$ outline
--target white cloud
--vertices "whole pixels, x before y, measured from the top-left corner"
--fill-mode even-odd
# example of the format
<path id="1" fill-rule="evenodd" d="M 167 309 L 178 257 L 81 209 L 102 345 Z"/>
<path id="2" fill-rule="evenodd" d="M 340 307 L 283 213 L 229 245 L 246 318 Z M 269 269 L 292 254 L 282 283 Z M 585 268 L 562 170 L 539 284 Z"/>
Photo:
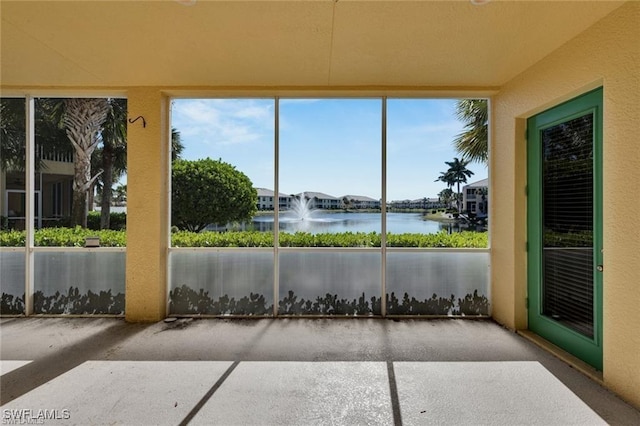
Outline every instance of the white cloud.
<path id="1" fill-rule="evenodd" d="M 172 125 L 180 132 L 185 144 L 203 144 L 213 146 L 235 145 L 246 144 L 259 140 L 266 134 L 273 133 L 273 102 L 245 99 L 198 99 L 196 100 L 175 100 L 172 109 Z"/>

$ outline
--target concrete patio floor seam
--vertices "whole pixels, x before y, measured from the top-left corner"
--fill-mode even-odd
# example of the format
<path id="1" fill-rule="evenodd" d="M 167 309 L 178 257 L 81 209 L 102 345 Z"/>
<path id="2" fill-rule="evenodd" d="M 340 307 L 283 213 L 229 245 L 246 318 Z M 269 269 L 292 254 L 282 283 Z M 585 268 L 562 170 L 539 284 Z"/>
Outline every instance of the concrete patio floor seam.
<path id="1" fill-rule="evenodd" d="M 3 406 L 3 419 L 10 413 L 36 413 L 41 410 L 57 413 L 67 412 L 69 418 L 48 419 L 53 424 L 217 424 L 221 425 L 340 424 L 444 424 L 453 421 L 457 424 L 514 424 L 567 425 L 606 424 L 599 416 L 537 362 L 530 361 L 468 362 L 355 362 L 237 361 L 230 364 L 219 361 L 89 361 Z"/>
<path id="2" fill-rule="evenodd" d="M 43 424 L 214 425 L 405 424 L 640 424 L 640 412 L 592 380 L 525 339 L 489 321 L 344 319 L 191 320 L 176 324 L 130 324 L 114 319 L 23 318 L 0 321 L 1 392 L 3 421 L 34 413 L 68 418 L 48 418 Z"/>

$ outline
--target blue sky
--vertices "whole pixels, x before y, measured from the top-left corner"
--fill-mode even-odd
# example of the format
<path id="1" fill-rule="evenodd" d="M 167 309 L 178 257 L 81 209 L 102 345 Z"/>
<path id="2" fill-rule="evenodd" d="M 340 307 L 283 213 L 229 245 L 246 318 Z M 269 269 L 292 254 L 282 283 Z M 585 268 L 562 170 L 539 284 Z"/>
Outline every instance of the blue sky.
<path id="1" fill-rule="evenodd" d="M 345 195 L 364 195 L 377 199 L 381 197 L 381 139 L 382 101 L 378 99 L 280 99 L 279 139 L 280 191 L 288 194 L 309 191 L 323 192 L 337 197 Z M 274 124 L 275 104 L 273 99 L 175 99 L 172 103 L 172 126 L 179 130 L 185 148 L 182 156 L 186 159 L 219 158 L 233 165 L 251 179 L 255 187 L 274 188 Z M 434 181 L 447 167 L 444 161 L 450 161 L 457 155 L 451 142 L 464 126 L 455 118 L 455 99 L 388 99 L 387 107 L 387 200 L 433 197 L 446 186 Z M 467 167 L 475 173 L 468 181 L 473 182 L 487 177 L 487 167 L 477 163 L 472 163 Z"/>

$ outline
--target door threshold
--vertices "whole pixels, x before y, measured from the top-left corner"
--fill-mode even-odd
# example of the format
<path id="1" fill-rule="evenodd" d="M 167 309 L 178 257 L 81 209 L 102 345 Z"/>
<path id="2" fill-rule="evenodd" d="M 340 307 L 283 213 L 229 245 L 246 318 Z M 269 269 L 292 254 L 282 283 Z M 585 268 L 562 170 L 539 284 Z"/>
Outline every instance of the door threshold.
<path id="1" fill-rule="evenodd" d="M 569 353 L 545 339 L 529 330 L 516 330 L 516 333 L 522 336 L 531 342 L 555 356 L 571 366 L 599 384 L 605 386 L 604 384 L 602 371 L 599 371 L 589 364 Z"/>

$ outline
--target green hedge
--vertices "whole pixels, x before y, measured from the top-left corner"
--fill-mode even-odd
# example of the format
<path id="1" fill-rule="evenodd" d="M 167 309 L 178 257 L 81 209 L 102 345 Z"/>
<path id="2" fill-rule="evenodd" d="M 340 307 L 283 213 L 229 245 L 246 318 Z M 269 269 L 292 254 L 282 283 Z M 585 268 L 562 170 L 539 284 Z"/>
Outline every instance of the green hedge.
<path id="1" fill-rule="evenodd" d="M 109 229 L 116 230 L 122 230 L 126 228 L 126 213 L 122 212 L 110 212 L 110 224 Z M 101 218 L 101 212 L 96 211 L 88 212 L 87 221 L 87 228 L 94 230 L 100 230 Z"/>
<path id="2" fill-rule="evenodd" d="M 34 235 L 34 242 L 35 246 L 48 247 L 83 247 L 85 244 L 85 238 L 91 236 L 98 236 L 102 247 L 126 247 L 126 231 L 104 230 L 93 230 L 77 227 L 75 228 L 44 228 L 37 230 Z M 14 247 L 25 246 L 26 236 L 24 231 L 12 231 L 0 231 L 0 246 L 7 246 Z"/>
<path id="3" fill-rule="evenodd" d="M 476 232 L 466 231 L 449 234 L 445 231 L 435 234 L 391 234 L 387 236 L 387 244 L 391 247 L 421 247 L 425 248 L 432 247 L 459 248 L 488 248 L 488 233 L 484 232 Z"/>
<path id="4" fill-rule="evenodd" d="M 172 246 L 177 247 L 269 247 L 273 246 L 273 234 L 264 232 L 252 231 L 233 231 L 221 233 L 219 232 L 207 231 L 198 233 L 186 231 L 179 231 L 171 234 Z"/>
<path id="5" fill-rule="evenodd" d="M 114 230 L 122 230 L 126 229 L 126 213 L 122 212 L 110 212 L 110 224 L 109 229 Z M 101 220 L 101 212 L 97 211 L 90 211 L 87 216 L 87 228 L 91 230 L 100 230 Z M 71 219 L 70 217 L 65 217 L 60 219 L 57 225 L 59 227 L 70 227 Z"/>
<path id="6" fill-rule="evenodd" d="M 171 233 L 172 246 L 177 247 L 273 247 L 274 241 L 272 233 L 254 231 L 220 232 L 205 232 L 197 233 L 185 231 Z M 36 246 L 73 247 L 82 247 L 85 243 L 85 236 L 99 236 L 101 247 L 126 247 L 126 231 L 93 230 L 77 228 L 43 228 L 35 232 L 34 241 Z M 436 234 L 388 234 L 387 241 L 389 247 L 417 247 L 486 248 L 488 244 L 488 233 L 470 232 L 451 233 L 441 232 Z M 350 232 L 317 234 L 299 232 L 294 234 L 281 233 L 279 237 L 280 246 L 285 247 L 380 247 L 381 239 L 379 233 L 354 233 Z M 0 246 L 18 247 L 25 245 L 25 231 L 0 231 Z"/>

